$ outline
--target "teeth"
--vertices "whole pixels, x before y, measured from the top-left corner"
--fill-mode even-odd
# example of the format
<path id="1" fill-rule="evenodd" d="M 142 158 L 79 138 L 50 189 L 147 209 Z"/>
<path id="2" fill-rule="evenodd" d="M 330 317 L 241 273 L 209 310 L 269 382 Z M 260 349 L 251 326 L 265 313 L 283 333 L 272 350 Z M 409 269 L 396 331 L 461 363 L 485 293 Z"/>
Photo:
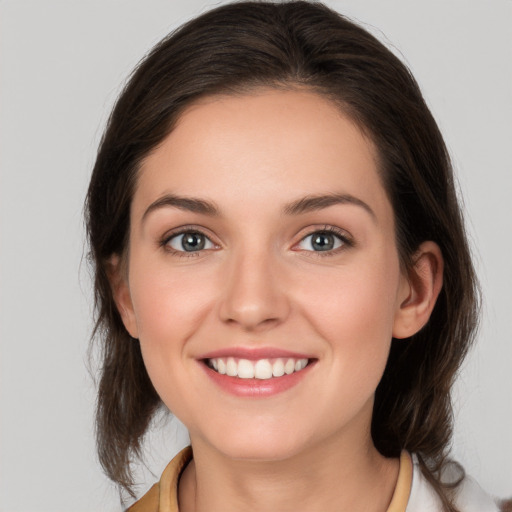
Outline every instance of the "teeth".
<path id="1" fill-rule="evenodd" d="M 237 376 L 237 364 L 234 358 L 230 357 L 227 361 L 226 366 L 226 374 L 229 376 Z"/>
<path id="2" fill-rule="evenodd" d="M 237 373 L 240 378 L 245 379 L 249 379 L 254 378 L 255 370 L 254 366 L 251 361 L 244 359 L 240 359 L 238 365 L 238 371 Z"/>
<path id="3" fill-rule="evenodd" d="M 284 368 L 284 364 L 282 360 L 280 359 L 279 359 L 274 362 L 272 369 L 272 373 L 274 377 L 278 377 L 283 376 L 285 372 Z"/>
<path id="4" fill-rule="evenodd" d="M 294 369 L 296 370 L 294 371 L 299 371 L 303 369 L 304 369 L 307 364 L 307 360 L 302 359 L 297 361 L 296 361 Z"/>
<path id="5" fill-rule="evenodd" d="M 264 380 L 291 374 L 300 371 L 306 367 L 308 363 L 308 359 L 296 359 L 292 358 L 284 359 L 280 358 L 276 359 L 262 359 L 255 361 L 244 359 L 236 359 L 232 357 L 226 358 L 216 358 L 208 360 L 209 366 L 215 370 L 220 374 L 225 374 L 232 377 L 238 377 L 242 379 L 252 379 L 254 378 Z"/>
<path id="6" fill-rule="evenodd" d="M 292 359 L 288 359 L 285 364 L 284 367 L 284 369 L 285 373 L 289 375 L 290 374 L 294 372 L 295 368 L 295 361 Z"/>
<path id="7" fill-rule="evenodd" d="M 272 378 L 273 371 L 272 366 L 269 360 L 264 359 L 257 361 L 254 367 L 254 376 L 258 379 L 268 379 Z"/>

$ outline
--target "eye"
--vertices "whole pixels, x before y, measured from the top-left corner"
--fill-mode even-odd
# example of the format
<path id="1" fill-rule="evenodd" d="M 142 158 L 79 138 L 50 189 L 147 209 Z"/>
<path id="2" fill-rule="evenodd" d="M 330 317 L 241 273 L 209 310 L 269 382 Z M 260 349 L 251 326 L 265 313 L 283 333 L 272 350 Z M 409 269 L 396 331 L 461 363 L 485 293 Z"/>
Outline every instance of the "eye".
<path id="1" fill-rule="evenodd" d="M 172 236 L 166 241 L 166 245 L 176 251 L 183 252 L 195 252 L 208 249 L 213 249 L 215 246 L 211 240 L 207 236 L 202 233 L 193 231 L 189 231 L 187 232 L 183 232 Z"/>
<path id="2" fill-rule="evenodd" d="M 298 248 L 302 250 L 319 252 L 332 251 L 337 249 L 348 243 L 347 240 L 342 236 L 326 230 L 317 231 L 303 238 L 298 244 Z"/>

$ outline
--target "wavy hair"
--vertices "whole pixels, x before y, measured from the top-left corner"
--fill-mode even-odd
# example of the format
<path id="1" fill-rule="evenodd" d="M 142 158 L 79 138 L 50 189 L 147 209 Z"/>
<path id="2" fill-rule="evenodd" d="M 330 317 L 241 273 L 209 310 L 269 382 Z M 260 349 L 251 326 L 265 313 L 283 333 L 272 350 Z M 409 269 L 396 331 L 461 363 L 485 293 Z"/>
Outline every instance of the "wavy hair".
<path id="1" fill-rule="evenodd" d="M 473 339 L 477 323 L 479 295 L 448 153 L 442 137 L 411 72 L 398 58 L 366 30 L 320 3 L 296 1 L 283 3 L 243 2 L 221 6 L 192 20 L 157 44 L 134 71 L 113 109 L 101 142 L 86 199 L 86 223 L 94 276 L 96 323 L 94 334 L 103 349 L 96 418 L 97 446 L 101 463 L 107 475 L 133 496 L 131 464 L 140 454 L 142 438 L 161 403 L 144 366 L 138 341 L 131 339 L 116 308 L 108 278 L 108 261 L 114 254 L 122 255 L 127 247 L 130 218 L 130 206 L 141 161 L 171 132 L 182 111 L 204 95 L 248 93 L 256 87 L 305 88 L 334 101 L 341 111 L 361 127 L 377 148 L 379 171 L 394 210 L 397 243 L 401 264 L 406 271 L 413 272 L 412 256 L 423 241 L 432 240 L 440 246 L 444 259 L 444 285 L 428 324 L 408 340 L 393 340 L 385 373 L 377 389 L 372 422 L 372 435 L 375 446 L 384 456 L 397 457 L 402 449 L 417 453 L 423 472 L 441 497 L 446 511 L 455 511 L 447 484 L 442 483 L 441 472 L 446 463 L 452 431 L 451 388 L 461 363 Z"/>

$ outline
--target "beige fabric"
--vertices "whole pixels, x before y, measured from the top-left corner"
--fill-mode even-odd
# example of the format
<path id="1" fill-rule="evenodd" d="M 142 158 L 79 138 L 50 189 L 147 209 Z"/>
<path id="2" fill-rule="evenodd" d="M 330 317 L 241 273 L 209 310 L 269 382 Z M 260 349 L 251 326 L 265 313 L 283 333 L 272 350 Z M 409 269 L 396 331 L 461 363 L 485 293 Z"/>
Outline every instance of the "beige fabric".
<path id="1" fill-rule="evenodd" d="M 407 507 L 412 486 L 413 472 L 413 465 L 411 457 L 407 451 L 403 450 L 400 457 L 400 466 L 399 473 L 394 493 L 390 504 L 386 512 L 405 512 Z"/>
<path id="2" fill-rule="evenodd" d="M 183 470 L 192 458 L 192 448 L 189 446 L 176 455 L 167 466 L 162 474 L 160 482 L 153 485 L 149 491 L 139 500 L 128 509 L 127 512 L 179 512 L 178 505 L 178 486 L 179 478 Z"/>
<path id="3" fill-rule="evenodd" d="M 160 482 L 156 484 L 138 501 L 127 510 L 127 512 L 179 512 L 178 505 L 178 485 L 180 476 L 183 470 L 192 458 L 192 451 L 190 447 L 187 447 L 174 457 L 162 474 Z M 387 512 L 406 512 L 407 505 L 411 488 L 413 468 L 411 457 L 406 451 L 403 451 L 400 458 L 400 467 L 397 482 L 393 496 Z"/>

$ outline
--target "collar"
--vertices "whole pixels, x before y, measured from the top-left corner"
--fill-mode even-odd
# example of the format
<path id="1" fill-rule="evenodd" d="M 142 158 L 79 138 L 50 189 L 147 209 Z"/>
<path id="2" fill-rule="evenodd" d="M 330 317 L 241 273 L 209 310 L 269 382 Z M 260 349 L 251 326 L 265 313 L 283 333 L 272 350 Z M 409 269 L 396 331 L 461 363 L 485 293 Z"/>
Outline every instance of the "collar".
<path id="1" fill-rule="evenodd" d="M 135 504 L 129 508 L 127 512 L 179 512 L 178 503 L 178 489 L 179 479 L 184 469 L 192 459 L 192 448 L 189 446 L 178 453 L 167 466 L 162 474 L 160 482 L 151 488 L 149 492 Z M 406 512 L 412 485 L 413 467 L 411 456 L 407 451 L 403 450 L 400 457 L 399 473 L 395 489 L 389 506 L 386 512 Z"/>

